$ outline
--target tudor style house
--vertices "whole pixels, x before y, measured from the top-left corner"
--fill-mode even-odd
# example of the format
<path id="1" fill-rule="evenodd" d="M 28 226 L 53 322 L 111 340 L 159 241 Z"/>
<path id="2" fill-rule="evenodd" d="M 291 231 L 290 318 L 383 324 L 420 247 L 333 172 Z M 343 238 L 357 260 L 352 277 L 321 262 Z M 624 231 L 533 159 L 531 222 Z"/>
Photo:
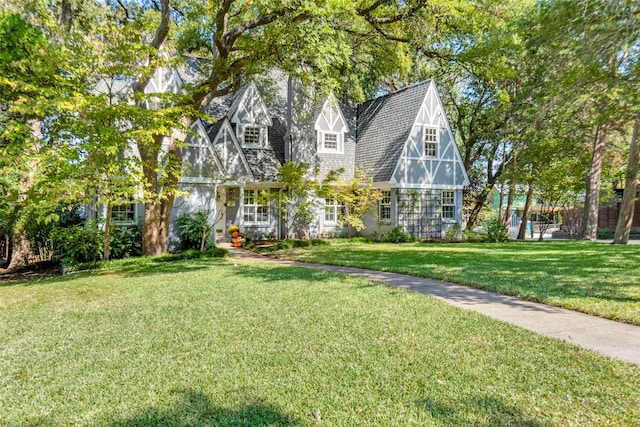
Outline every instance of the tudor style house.
<path id="1" fill-rule="evenodd" d="M 172 219 L 185 213 L 206 209 L 215 225 L 217 237 L 225 236 L 229 225 L 237 225 L 247 235 L 284 237 L 282 224 L 263 194 L 277 189 L 276 181 L 280 167 L 286 162 L 304 162 L 318 169 L 320 179 L 330 171 L 343 169 L 342 178 L 352 178 L 358 165 L 366 171 L 384 196 L 374 211 L 364 219 L 366 227 L 361 234 L 368 235 L 398 226 L 420 238 L 439 238 L 454 224 L 462 224 L 462 191 L 469 181 L 434 81 L 428 80 L 387 95 L 358 104 L 339 101 L 333 94 L 321 95 L 281 72 L 273 72 L 265 84 L 252 82 L 237 92 L 214 100 L 207 111 L 212 120 L 198 120 L 192 125 L 193 134 L 187 138 L 188 147 L 183 149 L 185 171 L 180 186 L 186 195 L 175 201 Z M 309 232 L 310 237 L 329 236 L 342 230 L 339 215 L 341 207 L 333 198 L 318 200 L 317 214 Z M 147 93 L 178 90 L 185 78 L 180 71 L 165 71 L 154 76 Z M 141 205 L 132 204 L 115 210 L 116 222 L 137 221 L 143 214 Z M 177 243 L 177 230 L 172 231 L 173 244 Z"/>

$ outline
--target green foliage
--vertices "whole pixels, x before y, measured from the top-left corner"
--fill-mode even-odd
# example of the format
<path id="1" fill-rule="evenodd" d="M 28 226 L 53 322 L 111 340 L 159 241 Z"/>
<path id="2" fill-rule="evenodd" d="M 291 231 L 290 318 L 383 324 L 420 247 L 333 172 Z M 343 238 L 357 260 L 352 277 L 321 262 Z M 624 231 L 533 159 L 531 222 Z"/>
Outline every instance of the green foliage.
<path id="1" fill-rule="evenodd" d="M 397 226 L 384 233 L 381 233 L 376 236 L 376 240 L 381 242 L 396 243 L 406 243 L 413 242 L 417 240 L 413 234 L 404 231 L 404 230 L 401 226 Z"/>
<path id="2" fill-rule="evenodd" d="M 98 228 L 96 223 L 92 222 L 87 225 L 76 225 L 66 228 L 56 228 L 52 233 L 53 247 L 63 255 L 61 260 L 63 265 L 71 265 L 90 262 L 88 263 L 96 262 L 102 259 L 102 254 L 104 233 Z"/>
<path id="3" fill-rule="evenodd" d="M 498 218 L 492 218 L 484 224 L 485 229 L 487 238 L 487 242 L 494 243 L 500 243 L 509 241 L 509 230 L 507 226 Z"/>
<path id="4" fill-rule="evenodd" d="M 367 172 L 359 165 L 356 169 L 354 178 L 346 180 L 339 179 L 331 189 L 331 196 L 340 204 L 344 206 L 343 210 L 339 211 L 338 216 L 338 222 L 346 223 L 348 236 L 350 237 L 351 227 L 358 232 L 366 228 L 362 219 L 366 214 L 371 212 L 375 206 L 383 197 L 382 191 L 374 187 L 372 178 L 367 176 Z"/>
<path id="5" fill-rule="evenodd" d="M 221 248 L 211 248 L 203 251 L 192 249 L 176 253 L 170 254 L 165 254 L 158 257 L 152 258 L 157 262 L 168 262 L 180 260 L 198 259 L 211 258 L 221 258 L 229 256 L 228 250 Z"/>
<path id="6" fill-rule="evenodd" d="M 615 233 L 615 229 L 607 228 L 599 228 L 597 232 L 597 239 L 606 240 L 610 240 L 614 238 Z M 640 239 L 640 230 L 636 228 L 637 229 L 631 229 L 629 236 L 629 239 L 638 240 Z"/>
<path id="7" fill-rule="evenodd" d="M 461 232 L 461 227 L 460 223 L 456 222 L 456 223 L 448 225 L 445 231 L 445 240 L 448 241 L 453 241 L 458 240 L 460 232 Z"/>
<path id="8" fill-rule="evenodd" d="M 140 256 L 142 253 L 142 231 L 141 227 L 136 226 L 134 227 L 117 227 L 113 228 L 110 234 L 110 258 L 115 259 L 134 257 Z"/>
<path id="9" fill-rule="evenodd" d="M 211 239 L 214 228 L 209 222 L 206 211 L 198 211 L 194 213 L 186 213 L 176 218 L 176 225 L 178 226 L 182 250 L 193 249 L 206 250 L 213 246 Z"/>

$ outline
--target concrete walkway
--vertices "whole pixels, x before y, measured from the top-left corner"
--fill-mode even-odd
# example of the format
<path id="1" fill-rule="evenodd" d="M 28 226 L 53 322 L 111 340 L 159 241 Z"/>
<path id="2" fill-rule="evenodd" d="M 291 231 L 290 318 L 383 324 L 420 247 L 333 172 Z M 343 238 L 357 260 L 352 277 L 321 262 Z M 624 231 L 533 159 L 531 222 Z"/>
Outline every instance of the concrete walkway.
<path id="1" fill-rule="evenodd" d="M 515 297 L 506 296 L 461 285 L 400 274 L 345 267 L 289 261 L 270 258 L 239 248 L 229 248 L 233 257 L 300 267 L 318 269 L 352 275 L 408 289 L 440 299 L 461 308 L 475 311 L 496 319 L 516 325 L 548 337 L 557 338 L 584 348 L 597 351 L 604 355 L 626 361 L 640 366 L 640 327 L 609 320 L 547 305 L 525 301 Z"/>

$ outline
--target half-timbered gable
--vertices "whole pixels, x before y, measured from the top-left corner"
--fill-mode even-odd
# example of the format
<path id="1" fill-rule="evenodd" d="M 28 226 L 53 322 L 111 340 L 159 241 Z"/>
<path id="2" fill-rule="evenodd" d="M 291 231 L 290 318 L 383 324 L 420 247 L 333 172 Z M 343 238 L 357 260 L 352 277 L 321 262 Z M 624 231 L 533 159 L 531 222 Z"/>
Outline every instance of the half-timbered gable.
<path id="1" fill-rule="evenodd" d="M 232 106 L 228 114 L 230 120 L 236 127 L 236 134 L 242 146 L 249 148 L 265 148 L 269 147 L 268 132 L 269 127 L 273 125 L 269 112 L 265 104 L 260 95 L 256 84 L 252 82 L 240 94 Z"/>

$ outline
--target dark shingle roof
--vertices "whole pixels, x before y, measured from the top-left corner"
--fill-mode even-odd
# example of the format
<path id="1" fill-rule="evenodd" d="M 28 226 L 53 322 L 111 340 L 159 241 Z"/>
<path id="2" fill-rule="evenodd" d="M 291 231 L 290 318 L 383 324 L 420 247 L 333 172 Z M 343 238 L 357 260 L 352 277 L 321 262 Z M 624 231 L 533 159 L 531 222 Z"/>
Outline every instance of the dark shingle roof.
<path id="1" fill-rule="evenodd" d="M 385 182 L 390 181 L 400 155 L 418 114 L 421 105 L 426 95 L 431 80 L 427 80 L 391 94 L 367 101 L 358 106 L 358 118 L 356 156 L 356 165 L 362 165 L 373 178 L 374 182 Z"/>
<path id="2" fill-rule="evenodd" d="M 250 148 L 242 148 L 243 153 L 255 179 L 259 181 L 274 181 L 277 177 L 280 168 L 284 160 L 286 125 L 285 115 L 278 106 L 267 104 L 267 108 L 271 116 L 272 124 L 268 129 L 268 138 L 270 147 L 262 149 Z M 220 129 L 225 117 L 229 119 L 232 117 L 246 88 L 243 88 L 233 94 L 217 98 L 216 97 L 207 108 L 206 113 L 219 120 L 214 124 L 207 124 L 206 129 L 212 142 Z"/>

